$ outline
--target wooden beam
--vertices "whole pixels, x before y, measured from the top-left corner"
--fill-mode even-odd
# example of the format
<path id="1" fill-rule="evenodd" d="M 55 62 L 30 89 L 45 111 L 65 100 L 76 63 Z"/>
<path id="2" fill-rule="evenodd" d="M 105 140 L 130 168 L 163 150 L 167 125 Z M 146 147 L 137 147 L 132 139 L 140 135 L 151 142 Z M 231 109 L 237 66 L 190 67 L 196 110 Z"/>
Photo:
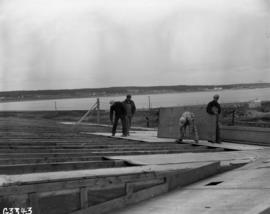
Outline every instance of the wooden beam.
<path id="1" fill-rule="evenodd" d="M 270 145 L 270 128 L 252 127 L 231 126 L 222 126 L 221 131 L 221 137 L 223 140 L 230 141 L 235 141 L 247 143 L 249 142 L 259 144 L 266 145 Z"/>
<path id="2" fill-rule="evenodd" d="M 37 193 L 30 193 L 29 196 L 29 207 L 32 207 L 33 213 L 38 214 L 42 213 L 40 212 L 39 203 L 39 198 Z"/>
<path id="3" fill-rule="evenodd" d="M 99 176 L 95 176 L 91 178 L 84 177 L 82 178 L 77 178 L 65 179 L 61 181 L 53 181 L 50 177 L 46 180 L 42 181 L 35 181 L 32 183 L 21 183 L 17 182 L 13 185 L 0 187 L 0 195 L 3 196 L 8 195 L 25 194 L 31 192 L 40 192 L 56 191 L 58 190 L 80 188 L 86 186 L 91 189 L 96 190 L 110 188 L 120 185 L 124 183 L 136 180 L 137 182 L 141 181 L 146 182 L 153 179 L 157 179 L 159 177 L 155 173 L 151 172 L 144 172 L 146 173 L 122 174 L 124 175 L 106 176 L 101 177 Z"/>
<path id="4" fill-rule="evenodd" d="M 127 184 L 126 182 L 126 188 L 125 186 L 126 190 L 126 193 L 127 197 L 131 196 L 133 194 L 134 190 L 134 188 L 135 184 L 133 183 L 128 182 Z"/>
<path id="5" fill-rule="evenodd" d="M 3 174 L 11 174 L 30 173 L 37 172 L 56 171 L 71 170 L 86 169 L 107 168 L 114 167 L 125 166 L 125 162 L 120 160 L 116 161 L 108 160 L 106 161 L 86 161 L 66 162 L 45 163 L 26 164 L 8 165 L 0 165 L 0 172 Z"/>
<path id="6" fill-rule="evenodd" d="M 87 187 L 84 187 L 80 188 L 80 199 L 81 209 L 86 209 L 88 206 L 88 191 Z"/>

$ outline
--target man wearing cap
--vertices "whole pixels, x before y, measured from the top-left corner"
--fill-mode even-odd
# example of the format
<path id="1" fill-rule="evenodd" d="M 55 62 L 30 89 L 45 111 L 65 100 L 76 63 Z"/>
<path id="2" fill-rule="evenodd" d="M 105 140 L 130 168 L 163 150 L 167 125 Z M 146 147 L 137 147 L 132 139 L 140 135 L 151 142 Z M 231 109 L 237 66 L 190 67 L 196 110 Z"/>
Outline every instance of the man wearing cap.
<path id="1" fill-rule="evenodd" d="M 221 108 L 219 102 L 218 104 L 219 95 L 217 94 L 215 95 L 214 96 L 212 101 L 208 103 L 207 108 L 207 110 L 206 108 L 208 114 L 213 115 L 219 115 L 221 112 Z"/>
<path id="2" fill-rule="evenodd" d="M 116 102 L 112 100 L 111 102 L 110 100 L 110 120 L 113 125 L 112 130 L 112 136 L 115 136 L 119 118 L 121 120 L 122 128 L 122 136 L 127 136 L 126 116 L 126 110 L 124 105 L 123 102 L 119 102 L 119 101 Z M 114 117 L 114 121 L 113 119 Z"/>
<path id="3" fill-rule="evenodd" d="M 135 101 L 131 100 L 131 96 L 129 93 L 126 97 L 125 101 L 123 102 L 126 110 L 126 114 L 127 130 L 127 135 L 129 135 L 129 132 L 131 127 L 132 119 L 136 111 L 136 107 L 134 102 Z"/>
<path id="4" fill-rule="evenodd" d="M 218 94 L 217 94 L 213 96 L 213 100 L 212 101 L 208 103 L 206 110 L 210 117 L 215 117 L 216 121 L 216 132 L 215 139 L 210 140 L 210 142 L 213 142 L 220 143 L 220 129 L 219 120 L 219 116 L 221 112 L 221 107 L 219 103 L 218 104 L 219 96 Z"/>
<path id="5" fill-rule="evenodd" d="M 175 142 L 180 143 L 181 143 L 183 138 L 184 138 L 186 132 L 186 128 L 189 127 L 189 130 L 192 135 L 193 135 L 195 143 L 198 143 L 199 139 L 197 128 L 195 122 L 195 117 L 194 113 L 186 111 L 186 112 L 183 113 L 179 119 L 180 136 L 178 140 Z"/>

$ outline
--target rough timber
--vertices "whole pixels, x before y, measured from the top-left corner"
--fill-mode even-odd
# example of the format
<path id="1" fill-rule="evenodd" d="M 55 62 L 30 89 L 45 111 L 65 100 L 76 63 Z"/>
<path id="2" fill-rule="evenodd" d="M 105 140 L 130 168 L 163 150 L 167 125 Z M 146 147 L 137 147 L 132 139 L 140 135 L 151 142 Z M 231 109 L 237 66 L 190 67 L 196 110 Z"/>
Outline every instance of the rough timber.
<path id="1" fill-rule="evenodd" d="M 248 195 L 242 196 L 243 189 L 250 181 L 254 186 L 253 196 L 261 199 L 254 200 L 258 205 L 254 213 L 259 213 L 267 209 L 269 189 L 268 181 L 259 176 L 267 176 L 269 151 L 264 147 L 224 143 L 223 145 L 209 144 L 203 141 L 200 145 L 194 145 L 190 140 L 183 144 L 175 144 L 171 139 L 159 140 L 150 132 L 133 132 L 130 139 L 119 139 L 106 136 L 109 129 L 105 127 L 100 128 L 99 133 L 93 134 L 94 129 L 83 125 L 76 128 L 71 125 L 58 124 L 48 121 L 25 120 L 13 118 L 0 120 L 0 131 L 1 135 L 0 144 L 0 207 L 33 207 L 34 213 L 53 213 L 57 214 L 66 213 L 112 213 L 112 211 L 124 213 L 144 213 L 158 210 L 162 213 L 173 212 L 167 204 L 169 200 L 178 204 L 178 213 L 194 213 L 198 210 L 213 213 L 224 208 L 223 197 L 232 197 L 226 204 L 228 208 L 233 201 L 232 195 L 238 198 L 238 204 L 247 203 Z M 233 188 L 232 192 L 222 189 L 222 185 L 217 185 L 217 200 L 215 209 L 202 208 L 203 205 L 208 206 L 207 195 L 211 189 L 211 184 L 206 190 L 198 188 L 191 188 L 191 184 L 197 186 L 199 182 L 221 182 L 230 186 L 224 188 Z M 157 199 L 153 199 L 149 202 L 139 203 L 160 194 Z M 230 175 L 234 176 L 233 183 L 229 183 Z M 244 208 L 232 206 L 232 208 L 245 211 Z M 180 204 L 177 193 L 186 193 L 180 196 Z M 245 167 L 236 168 L 248 163 Z M 140 203 L 132 207 L 128 205 Z M 238 178 L 242 185 L 237 184 Z M 244 172 L 244 177 L 239 176 Z M 225 174 L 217 175 L 226 171 Z M 259 189 L 261 184 L 264 188 Z"/>

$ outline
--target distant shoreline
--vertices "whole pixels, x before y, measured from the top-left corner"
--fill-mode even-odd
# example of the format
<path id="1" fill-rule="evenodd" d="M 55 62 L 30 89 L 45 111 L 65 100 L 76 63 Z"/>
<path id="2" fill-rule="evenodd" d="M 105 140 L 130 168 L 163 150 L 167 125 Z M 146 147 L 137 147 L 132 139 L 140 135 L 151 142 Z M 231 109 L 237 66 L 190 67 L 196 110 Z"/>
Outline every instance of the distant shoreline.
<path id="1" fill-rule="evenodd" d="M 179 93 L 205 92 L 211 91 L 218 93 L 219 91 L 228 90 L 254 89 L 270 88 L 270 83 L 258 83 L 256 84 L 239 84 L 231 85 L 209 86 L 162 86 L 140 87 L 115 87 L 111 88 L 91 89 L 77 89 L 55 90 L 26 91 L 20 91 L 0 92 L 0 103 L 20 102 L 35 101 L 69 99 L 96 98 L 109 97 L 124 96 L 127 94 L 131 94 L 135 96 L 140 95 L 170 94 Z"/>
<path id="2" fill-rule="evenodd" d="M 4 103 L 19 102 L 38 101 L 53 100 L 72 99 L 77 99 L 90 98 L 94 98 L 111 97 L 126 96 L 126 93 L 122 93 L 124 94 L 113 94 L 96 96 L 89 96 L 71 97 L 63 97 L 45 98 L 37 98 L 23 99 L 17 100 L 17 99 L 5 101 L 0 100 L 0 103 Z M 217 90 L 213 90 L 215 89 L 209 90 L 203 90 L 185 91 L 170 91 L 146 93 L 132 94 L 133 96 L 144 95 L 148 95 L 165 94 L 169 94 L 182 93 L 186 93 L 203 92 L 207 92 L 212 91 L 218 93 L 219 91 L 228 90 L 232 90 L 251 89 L 257 89 L 262 88 L 264 87 L 259 87 L 257 88 L 236 88 Z M 266 86 L 265 88 L 267 88 Z"/>

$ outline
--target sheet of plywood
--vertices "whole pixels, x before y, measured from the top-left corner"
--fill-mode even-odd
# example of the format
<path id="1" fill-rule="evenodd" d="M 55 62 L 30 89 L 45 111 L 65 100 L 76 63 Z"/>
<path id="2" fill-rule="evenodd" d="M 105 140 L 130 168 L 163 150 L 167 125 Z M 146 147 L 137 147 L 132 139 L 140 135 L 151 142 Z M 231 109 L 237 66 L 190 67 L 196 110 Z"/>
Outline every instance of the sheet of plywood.
<path id="1" fill-rule="evenodd" d="M 234 151 L 230 152 L 223 152 L 211 153 L 213 152 L 205 153 L 191 153 L 173 154 L 161 155 L 163 154 L 148 155 L 120 156 L 116 156 L 108 157 L 108 158 L 117 160 L 118 159 L 124 160 L 131 163 L 135 164 L 148 165 L 157 164 L 162 165 L 184 163 L 188 163 L 186 164 L 198 162 L 221 161 L 230 161 L 241 160 L 249 162 L 254 160 L 259 156 L 261 151 Z"/>
<path id="2" fill-rule="evenodd" d="M 179 128 L 178 121 L 183 112 L 188 111 L 193 112 L 195 115 L 195 119 L 198 130 L 199 138 L 202 140 L 215 140 L 216 132 L 216 118 L 212 116 L 209 116 L 206 112 L 205 106 L 190 106 L 188 107 L 176 107 L 162 108 L 160 109 L 159 122 L 158 133 L 158 137 L 169 138 L 178 138 L 179 136 Z"/>

